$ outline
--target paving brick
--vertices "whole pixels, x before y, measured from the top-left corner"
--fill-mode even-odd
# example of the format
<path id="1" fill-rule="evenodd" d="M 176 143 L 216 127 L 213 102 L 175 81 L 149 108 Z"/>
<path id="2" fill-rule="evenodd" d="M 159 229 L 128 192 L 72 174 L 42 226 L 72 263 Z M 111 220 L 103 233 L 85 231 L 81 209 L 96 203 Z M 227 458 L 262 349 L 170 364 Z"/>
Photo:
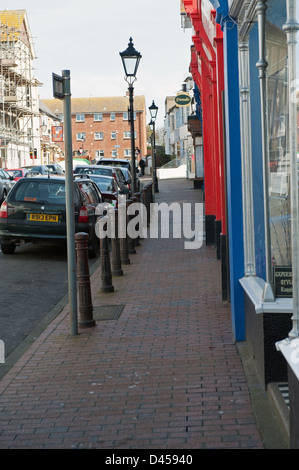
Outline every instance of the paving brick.
<path id="1" fill-rule="evenodd" d="M 131 264 L 124 267 L 124 276 L 113 279 L 115 293 L 100 294 L 100 266 L 91 277 L 93 306 L 110 305 L 125 305 L 118 320 L 97 321 L 96 328 L 79 329 L 79 337 L 69 337 L 68 305 L 53 321 L 0 382 L 0 448 L 141 449 L 205 449 L 264 448 L 255 420 L 245 375 L 232 335 L 229 303 L 223 305 L 221 295 L 221 271 L 213 247 L 202 246 L 200 250 L 185 250 L 182 239 L 142 239 L 136 254 L 131 256 Z M 157 201 L 201 202 L 202 191 L 192 189 L 192 182 L 185 180 L 173 181 L 161 181 Z"/>

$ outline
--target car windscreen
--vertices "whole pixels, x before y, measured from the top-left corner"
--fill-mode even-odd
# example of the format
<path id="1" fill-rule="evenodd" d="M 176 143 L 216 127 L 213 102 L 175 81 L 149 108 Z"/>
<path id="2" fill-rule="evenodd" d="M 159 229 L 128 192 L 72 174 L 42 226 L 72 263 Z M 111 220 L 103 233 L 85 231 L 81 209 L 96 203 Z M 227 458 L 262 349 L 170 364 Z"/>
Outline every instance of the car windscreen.
<path id="1" fill-rule="evenodd" d="M 91 177 L 97 185 L 101 191 L 116 191 L 115 187 L 112 180 L 108 181 L 105 179 L 101 180 L 103 179 L 96 177 L 94 179 Z"/>
<path id="2" fill-rule="evenodd" d="M 129 169 L 130 169 L 130 162 L 113 160 L 110 161 L 108 160 L 104 161 L 99 161 L 98 160 L 97 165 L 111 165 L 116 166 L 125 167 Z"/>
<path id="3" fill-rule="evenodd" d="M 100 168 L 102 167 L 96 168 L 90 168 L 82 167 L 77 169 L 76 173 L 85 174 L 93 174 L 98 175 L 111 176 L 113 171 L 112 168 Z"/>
<path id="4" fill-rule="evenodd" d="M 40 181 L 37 180 L 33 181 L 26 181 L 20 180 L 20 184 L 14 187 L 10 194 L 10 201 L 15 202 L 41 203 L 46 204 L 61 204 L 65 205 L 65 182 L 63 181 L 60 182 L 48 180 Z"/>
<path id="5" fill-rule="evenodd" d="M 21 177 L 22 175 L 22 171 L 20 170 L 8 170 L 8 173 L 15 178 L 16 177 Z"/>

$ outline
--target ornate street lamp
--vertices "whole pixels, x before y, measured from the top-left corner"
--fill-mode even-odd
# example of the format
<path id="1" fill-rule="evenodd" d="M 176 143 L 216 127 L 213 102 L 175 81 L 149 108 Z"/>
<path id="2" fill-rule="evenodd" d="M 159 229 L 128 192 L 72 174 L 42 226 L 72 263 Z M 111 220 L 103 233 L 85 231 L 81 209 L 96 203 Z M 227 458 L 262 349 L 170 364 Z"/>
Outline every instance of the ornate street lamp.
<path id="1" fill-rule="evenodd" d="M 132 174 L 132 193 L 134 194 L 136 190 L 136 176 L 135 153 L 135 141 L 134 118 L 134 91 L 133 84 L 136 79 L 137 71 L 139 66 L 140 60 L 142 56 L 139 52 L 135 50 L 134 45 L 130 37 L 128 48 L 124 51 L 120 53 L 125 73 L 125 79 L 129 86 L 129 98 L 130 102 L 129 115 L 129 120 L 131 128 L 131 152 Z"/>
<path id="2" fill-rule="evenodd" d="M 155 128 L 155 122 L 157 117 L 158 109 L 153 100 L 153 102 L 149 109 L 151 117 L 151 121 L 149 125 L 152 131 L 152 169 L 153 187 L 153 191 L 156 193 L 160 192 L 159 191 L 158 184 L 158 180 L 156 170 L 156 149 Z"/>

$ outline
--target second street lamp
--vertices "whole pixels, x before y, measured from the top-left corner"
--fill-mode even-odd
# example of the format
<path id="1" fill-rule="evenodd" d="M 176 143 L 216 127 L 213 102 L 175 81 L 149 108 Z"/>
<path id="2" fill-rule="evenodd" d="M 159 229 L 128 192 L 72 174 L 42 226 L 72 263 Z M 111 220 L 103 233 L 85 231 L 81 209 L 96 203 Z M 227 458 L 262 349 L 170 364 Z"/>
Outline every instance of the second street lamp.
<path id="1" fill-rule="evenodd" d="M 150 127 L 152 131 L 152 161 L 153 181 L 153 191 L 158 194 L 159 190 L 158 185 L 158 181 L 156 169 L 156 150 L 155 129 L 155 122 L 157 117 L 158 109 L 153 100 L 153 102 L 149 109 L 151 117 Z"/>
<path id="2" fill-rule="evenodd" d="M 133 84 L 136 79 L 137 72 L 141 58 L 141 54 L 135 50 L 134 45 L 130 37 L 128 48 L 124 51 L 120 53 L 125 73 L 125 79 L 129 86 L 129 99 L 130 103 L 129 114 L 129 119 L 131 131 L 131 151 L 132 173 L 132 194 L 134 194 L 136 190 L 136 175 L 135 152 L 135 141 L 134 118 L 134 91 Z"/>

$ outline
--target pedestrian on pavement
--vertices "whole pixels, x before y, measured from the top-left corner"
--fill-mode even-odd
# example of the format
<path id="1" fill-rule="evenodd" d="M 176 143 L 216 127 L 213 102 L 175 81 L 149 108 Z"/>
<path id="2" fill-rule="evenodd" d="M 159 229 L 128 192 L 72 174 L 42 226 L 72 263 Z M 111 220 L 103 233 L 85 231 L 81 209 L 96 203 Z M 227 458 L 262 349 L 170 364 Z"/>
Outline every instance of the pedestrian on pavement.
<path id="1" fill-rule="evenodd" d="M 141 159 L 139 163 L 139 164 L 141 171 L 141 176 L 144 176 L 144 171 L 146 164 L 144 160 L 145 159 Z"/>

